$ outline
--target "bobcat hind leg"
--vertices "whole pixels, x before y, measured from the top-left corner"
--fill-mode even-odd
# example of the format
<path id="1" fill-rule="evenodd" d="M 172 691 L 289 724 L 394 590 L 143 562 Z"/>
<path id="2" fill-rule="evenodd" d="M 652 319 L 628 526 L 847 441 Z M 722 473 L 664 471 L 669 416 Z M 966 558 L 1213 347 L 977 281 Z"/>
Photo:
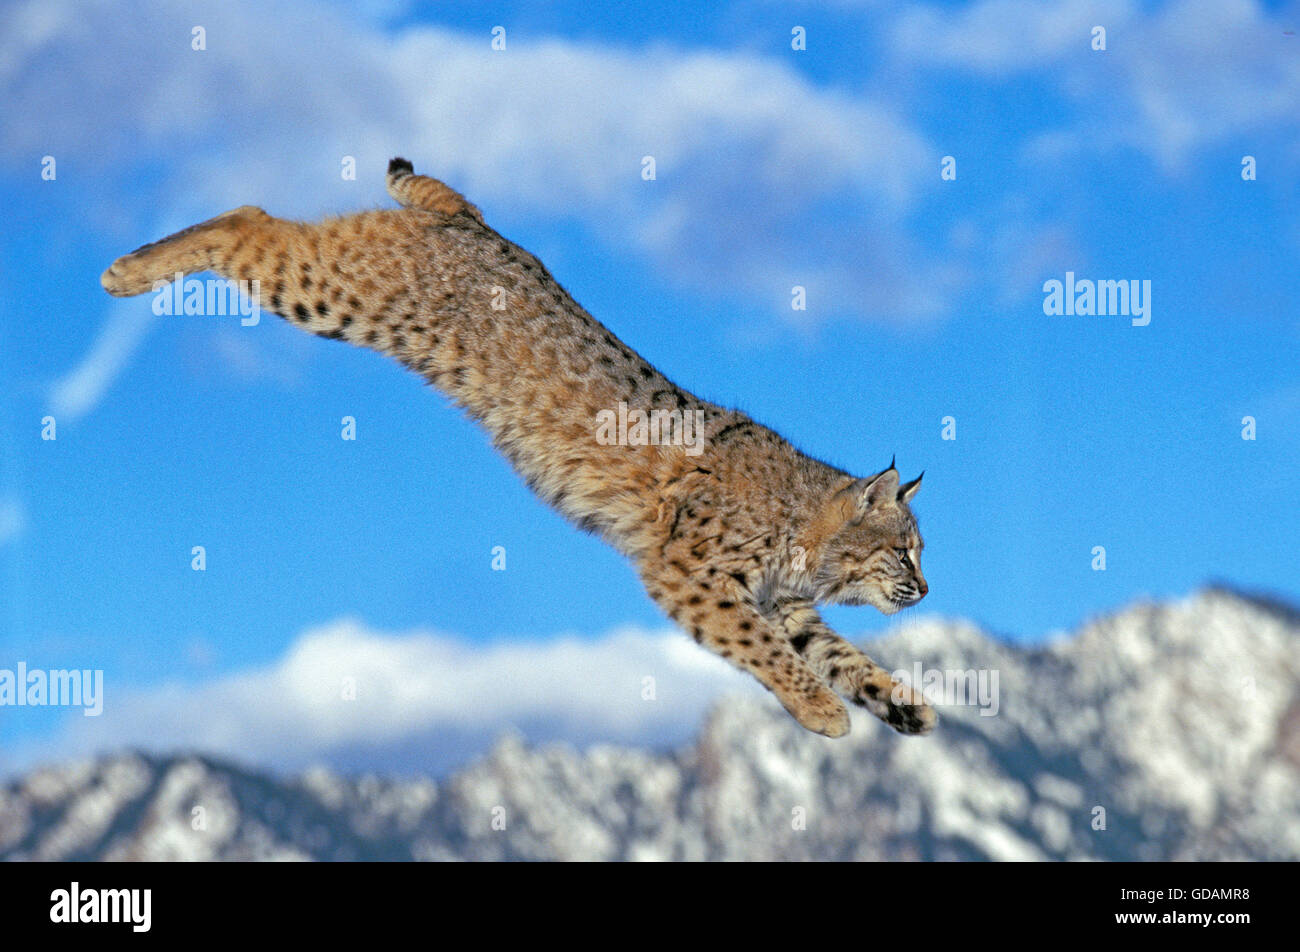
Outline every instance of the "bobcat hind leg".
<path id="1" fill-rule="evenodd" d="M 112 295 L 122 297 L 138 295 L 152 290 L 157 281 L 171 281 L 177 273 L 188 273 L 221 269 L 234 236 L 240 229 L 272 221 L 271 216 L 261 209 L 250 205 L 242 206 L 143 246 L 117 259 L 101 276 L 101 284 Z"/>

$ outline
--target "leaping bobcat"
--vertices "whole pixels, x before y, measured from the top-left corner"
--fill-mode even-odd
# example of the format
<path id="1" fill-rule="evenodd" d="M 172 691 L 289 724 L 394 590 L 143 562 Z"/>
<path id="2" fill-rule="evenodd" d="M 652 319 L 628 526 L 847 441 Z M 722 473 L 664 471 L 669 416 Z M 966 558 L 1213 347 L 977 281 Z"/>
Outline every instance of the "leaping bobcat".
<path id="1" fill-rule="evenodd" d="M 378 349 L 425 377 L 480 422 L 533 490 L 577 525 L 602 537 L 634 562 L 650 596 L 698 642 L 759 679 L 803 727 L 833 738 L 849 732 L 849 717 L 837 691 L 904 733 L 924 734 L 935 726 L 934 708 L 822 623 L 815 603 L 870 604 L 889 615 L 920 600 L 929 589 L 920 569 L 922 541 L 909 505 L 922 479 L 901 485 L 895 466 L 861 479 L 807 456 L 742 413 L 705 402 L 673 384 L 578 305 L 534 256 L 501 237 L 461 195 L 397 157 L 388 165 L 387 190 L 403 209 L 366 212 L 313 225 L 278 219 L 246 205 L 120 257 L 101 277 L 113 296 L 141 295 L 180 273 L 210 270 L 227 279 L 254 281 L 260 305 L 313 333 Z M 699 445 L 597 438 L 597 417 L 627 407 L 664 418 L 687 413 L 701 425 Z"/>

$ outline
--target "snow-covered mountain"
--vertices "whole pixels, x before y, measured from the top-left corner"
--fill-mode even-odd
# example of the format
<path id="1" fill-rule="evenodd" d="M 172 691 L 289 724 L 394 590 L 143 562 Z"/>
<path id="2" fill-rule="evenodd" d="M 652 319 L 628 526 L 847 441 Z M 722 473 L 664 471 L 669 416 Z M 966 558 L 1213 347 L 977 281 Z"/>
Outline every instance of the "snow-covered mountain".
<path id="1" fill-rule="evenodd" d="M 1003 644 L 964 624 L 921 621 L 870 647 L 883 662 L 908 669 L 919 658 L 926 672 L 973 672 L 990 692 L 977 704 L 947 704 L 938 730 L 927 738 L 904 738 L 856 712 L 851 736 L 834 742 L 803 732 L 766 696 L 727 701 L 708 719 L 695 746 L 671 754 L 609 747 L 530 749 L 516 738 L 503 738 L 487 757 L 440 782 L 341 777 L 320 768 L 287 781 L 196 756 L 161 758 L 132 753 L 35 770 L 0 790 L 0 859 L 1300 859 L 1300 615 L 1288 606 L 1213 588 L 1180 603 L 1137 605 L 1033 651 Z"/>

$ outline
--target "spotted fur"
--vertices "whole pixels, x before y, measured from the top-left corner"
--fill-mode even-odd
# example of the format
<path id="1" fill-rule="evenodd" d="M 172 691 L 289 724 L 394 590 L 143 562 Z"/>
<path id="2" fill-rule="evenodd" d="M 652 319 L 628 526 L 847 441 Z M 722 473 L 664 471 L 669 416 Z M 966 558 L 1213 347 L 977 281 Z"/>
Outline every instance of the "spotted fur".
<path id="1" fill-rule="evenodd" d="M 312 224 L 277 219 L 250 205 L 239 208 L 137 250 L 115 261 L 102 277 L 104 288 L 118 297 L 145 293 L 180 272 L 209 270 L 229 279 L 258 281 L 259 305 L 305 330 L 382 351 L 423 376 L 475 418 L 534 491 L 577 525 L 601 536 L 635 562 L 648 593 L 695 641 L 757 677 L 807 729 L 835 738 L 850 728 L 841 694 L 905 733 L 926 733 L 935 723 L 933 708 L 821 622 L 814 605 L 829 602 L 869 604 L 888 614 L 921 600 L 928 588 L 920 569 L 922 541 L 909 505 L 921 478 L 901 486 L 895 467 L 861 479 L 802 454 L 772 431 L 737 411 L 706 402 L 675 385 L 582 309 L 534 256 L 498 235 L 463 197 L 436 179 L 414 174 L 410 162 L 394 158 L 387 176 L 388 191 L 404 208 L 369 212 Z M 623 403 L 631 408 L 701 413 L 703 442 L 694 454 L 684 445 L 608 445 L 597 439 L 597 416 Z"/>

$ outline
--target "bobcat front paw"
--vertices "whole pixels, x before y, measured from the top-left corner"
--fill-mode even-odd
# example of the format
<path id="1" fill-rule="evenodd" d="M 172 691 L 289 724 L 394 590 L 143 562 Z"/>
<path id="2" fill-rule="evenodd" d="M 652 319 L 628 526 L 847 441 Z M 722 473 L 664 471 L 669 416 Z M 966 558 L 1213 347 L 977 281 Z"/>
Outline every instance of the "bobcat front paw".
<path id="1" fill-rule="evenodd" d="M 807 730 L 833 738 L 841 737 L 849 732 L 850 722 L 847 708 L 837 695 L 827 687 L 810 694 L 800 696 L 787 706 L 790 713 Z"/>
<path id="2" fill-rule="evenodd" d="M 885 710 L 878 715 L 890 726 L 901 733 L 923 735 L 932 731 L 937 722 L 937 713 L 934 708 L 925 702 L 922 692 L 897 681 L 893 681 L 885 705 Z"/>
<path id="3" fill-rule="evenodd" d="M 937 714 L 932 706 L 924 703 L 916 704 L 894 704 L 890 703 L 883 720 L 900 733 L 922 735 L 930 733 L 937 723 Z"/>
<path id="4" fill-rule="evenodd" d="M 853 696 L 853 700 L 900 733 L 922 735 L 930 733 L 936 727 L 938 716 L 934 708 L 925 702 L 922 692 L 891 678 L 882 671 L 878 676 L 867 681 Z"/>

